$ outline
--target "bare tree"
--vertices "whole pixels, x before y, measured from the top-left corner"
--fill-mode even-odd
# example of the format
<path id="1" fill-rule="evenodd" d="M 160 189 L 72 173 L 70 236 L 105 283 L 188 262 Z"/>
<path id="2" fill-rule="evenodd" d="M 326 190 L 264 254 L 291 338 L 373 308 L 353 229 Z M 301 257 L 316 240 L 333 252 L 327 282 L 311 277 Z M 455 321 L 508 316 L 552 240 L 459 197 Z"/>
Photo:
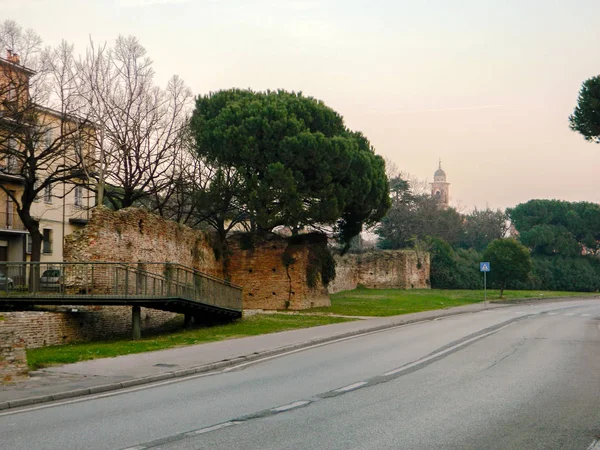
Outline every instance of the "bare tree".
<path id="1" fill-rule="evenodd" d="M 0 26 L 0 45 L 9 47 L 7 58 L 0 59 L 0 161 L 3 179 L 0 188 L 14 204 L 19 217 L 30 234 L 32 242 L 32 261 L 40 261 L 42 236 L 38 217 L 32 215 L 32 205 L 41 194 L 54 196 L 52 189 L 54 185 L 80 180 L 84 173 L 92 170 L 94 158 L 88 142 L 95 130 L 92 124 L 83 114 L 82 105 L 77 94 L 77 79 L 72 46 L 63 41 L 58 47 L 42 49 L 40 37 L 31 30 L 24 30 L 13 21 L 5 21 Z M 31 67 L 25 67 L 24 61 L 31 63 Z"/>
<path id="2" fill-rule="evenodd" d="M 146 55 L 146 51 L 135 37 L 118 37 L 114 48 L 98 47 L 91 41 L 85 57 L 79 64 L 82 79 L 80 93 L 90 114 L 102 131 L 97 135 L 98 145 L 102 151 L 100 188 L 106 183 L 106 198 L 115 210 L 137 204 L 161 211 L 165 200 L 159 197 L 173 188 L 172 184 L 174 176 L 179 176 L 176 162 L 185 140 L 183 136 L 187 126 L 187 118 L 191 110 L 192 93 L 178 76 L 174 76 L 164 90 L 154 84 L 152 62 Z"/>
<path id="3" fill-rule="evenodd" d="M 430 195 L 431 191 L 430 183 L 426 180 L 421 179 L 405 171 L 401 171 L 399 174 L 400 177 L 408 182 L 412 194 L 417 195 Z"/>
<path id="4" fill-rule="evenodd" d="M 386 167 L 386 175 L 391 184 L 398 185 L 402 181 L 407 182 L 411 193 L 415 195 L 422 195 L 427 194 L 431 191 L 429 181 L 420 179 L 408 172 L 401 170 L 395 162 L 389 158 L 384 158 Z"/>
<path id="5" fill-rule="evenodd" d="M 21 64 L 34 70 L 38 69 L 41 54 L 42 44 L 42 39 L 33 29 L 24 29 L 16 22 L 12 20 L 6 20 L 0 23 L 0 45 L 2 49 L 8 49 L 15 53 L 19 56 Z"/>

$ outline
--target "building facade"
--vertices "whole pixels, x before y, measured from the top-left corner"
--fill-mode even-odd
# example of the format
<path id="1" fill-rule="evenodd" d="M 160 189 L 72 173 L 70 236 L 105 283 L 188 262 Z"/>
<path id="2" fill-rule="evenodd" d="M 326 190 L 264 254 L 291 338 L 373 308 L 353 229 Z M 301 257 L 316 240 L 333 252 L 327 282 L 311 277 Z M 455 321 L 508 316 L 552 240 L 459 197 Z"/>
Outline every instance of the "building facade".
<path id="1" fill-rule="evenodd" d="M 0 58 L 0 261 L 28 261 L 31 257 L 31 238 L 17 211 L 18 205 L 23 204 L 29 186 L 29 196 L 33 185 L 41 189 L 34 198 L 31 207 L 31 216 L 38 221 L 42 235 L 41 262 L 63 261 L 64 237 L 85 224 L 95 203 L 95 196 L 90 177 L 94 152 L 89 136 L 94 133 L 94 127 L 67 113 L 53 110 L 37 104 L 30 97 L 30 79 L 36 75 L 34 71 L 20 64 L 19 56 L 9 51 L 6 58 Z M 50 179 L 54 180 L 43 188 L 37 182 Z M 29 167 L 35 167 L 35 185 L 31 173 L 26 173 Z M 32 158 L 36 160 L 35 164 L 26 165 Z M 76 177 L 73 170 L 75 166 L 79 168 Z"/>

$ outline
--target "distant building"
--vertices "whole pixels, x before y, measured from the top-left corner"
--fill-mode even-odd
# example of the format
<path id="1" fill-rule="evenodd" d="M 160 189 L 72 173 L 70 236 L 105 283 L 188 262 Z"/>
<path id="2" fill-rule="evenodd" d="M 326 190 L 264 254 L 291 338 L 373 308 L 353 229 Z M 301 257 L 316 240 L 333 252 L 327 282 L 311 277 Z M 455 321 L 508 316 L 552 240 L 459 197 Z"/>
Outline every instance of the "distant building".
<path id="1" fill-rule="evenodd" d="M 445 208 L 449 208 L 450 194 L 450 183 L 448 183 L 446 177 L 446 173 L 442 170 L 441 165 L 441 159 L 439 162 L 439 167 L 434 174 L 434 180 L 431 184 L 431 196 L 436 199 Z"/>
<path id="2" fill-rule="evenodd" d="M 0 235 L 0 261 L 28 261 L 31 256 L 31 241 L 29 233 L 17 213 L 17 206 L 6 190 L 18 198 L 23 196 L 24 184 L 19 160 L 14 157 L 14 152 L 24 146 L 25 139 L 15 139 L 34 127 L 38 129 L 34 134 L 40 138 L 35 151 L 43 151 L 51 146 L 56 136 L 77 126 L 77 119 L 60 112 L 32 103 L 29 90 L 31 76 L 36 73 L 21 64 L 19 56 L 8 50 L 6 58 L 0 57 L 0 186 Z M 95 195 L 89 178 L 83 171 L 80 178 L 54 183 L 38 194 L 31 207 L 32 217 L 38 220 L 42 235 L 41 262 L 62 261 L 64 237 L 83 226 L 89 218 L 91 208 L 95 206 Z M 73 142 L 56 149 L 63 157 L 62 161 L 81 159 L 85 167 L 94 167 L 94 151 L 90 144 L 90 137 L 95 131 L 92 126 L 88 126 L 80 133 L 73 132 Z M 50 156 L 39 165 L 48 164 L 49 171 L 56 170 L 56 165 L 61 163 L 60 158 Z M 39 167 L 40 173 L 44 167 Z"/>

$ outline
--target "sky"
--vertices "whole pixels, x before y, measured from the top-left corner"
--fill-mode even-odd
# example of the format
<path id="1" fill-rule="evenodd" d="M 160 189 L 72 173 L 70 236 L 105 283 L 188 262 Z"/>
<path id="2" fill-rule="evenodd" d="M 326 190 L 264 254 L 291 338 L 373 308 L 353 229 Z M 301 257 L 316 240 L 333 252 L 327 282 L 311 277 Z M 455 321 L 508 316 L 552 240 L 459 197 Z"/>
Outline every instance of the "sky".
<path id="1" fill-rule="evenodd" d="M 174 73 L 183 78 L 196 95 L 234 87 L 258 90 L 283 88 L 316 97 L 343 115 L 349 128 L 361 131 L 369 138 L 377 153 L 393 161 L 402 171 L 431 182 L 440 158 L 451 186 L 451 204 L 466 212 L 475 207 L 507 208 L 536 197 L 599 202 L 598 176 L 600 145 L 589 143 L 568 128 L 568 118 L 575 106 L 582 81 L 600 73 L 600 28 L 597 24 L 600 2 L 593 0 L 225 0 L 0 0 L 0 20 L 11 19 L 39 33 L 47 45 L 57 45 L 63 38 L 83 53 L 90 37 L 97 43 L 112 42 L 120 35 L 136 35 L 153 60 L 157 83 L 163 86 Z"/>

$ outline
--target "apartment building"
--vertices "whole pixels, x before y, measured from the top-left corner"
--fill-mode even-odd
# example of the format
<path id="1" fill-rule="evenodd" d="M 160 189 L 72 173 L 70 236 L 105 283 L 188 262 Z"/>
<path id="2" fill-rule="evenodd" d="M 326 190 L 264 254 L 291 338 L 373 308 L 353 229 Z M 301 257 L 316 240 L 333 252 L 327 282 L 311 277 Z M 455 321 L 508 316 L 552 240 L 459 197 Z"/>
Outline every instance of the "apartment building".
<path id="1" fill-rule="evenodd" d="M 27 184 L 26 175 L 31 181 L 31 173 L 24 174 L 22 169 L 27 157 L 27 145 L 31 145 L 33 154 L 40 158 L 35 168 L 39 171 L 39 179 L 47 179 L 50 174 L 56 174 L 57 181 L 47 186 L 36 195 L 31 208 L 31 215 L 38 221 L 43 238 L 40 258 L 42 262 L 63 261 L 64 237 L 85 225 L 89 217 L 91 208 L 95 206 L 95 195 L 91 187 L 90 174 L 93 170 L 94 152 L 91 137 L 96 130 L 88 122 L 82 127 L 80 118 L 33 103 L 30 94 L 30 80 L 36 73 L 21 64 L 19 56 L 9 50 L 5 59 L 0 57 L 0 187 L 0 261 L 28 261 L 31 256 L 31 240 L 28 232 L 17 212 L 18 205 L 25 194 Z M 30 140 L 20 139 L 19 128 L 28 130 Z M 76 177 L 72 176 L 76 167 L 78 172 Z"/>

